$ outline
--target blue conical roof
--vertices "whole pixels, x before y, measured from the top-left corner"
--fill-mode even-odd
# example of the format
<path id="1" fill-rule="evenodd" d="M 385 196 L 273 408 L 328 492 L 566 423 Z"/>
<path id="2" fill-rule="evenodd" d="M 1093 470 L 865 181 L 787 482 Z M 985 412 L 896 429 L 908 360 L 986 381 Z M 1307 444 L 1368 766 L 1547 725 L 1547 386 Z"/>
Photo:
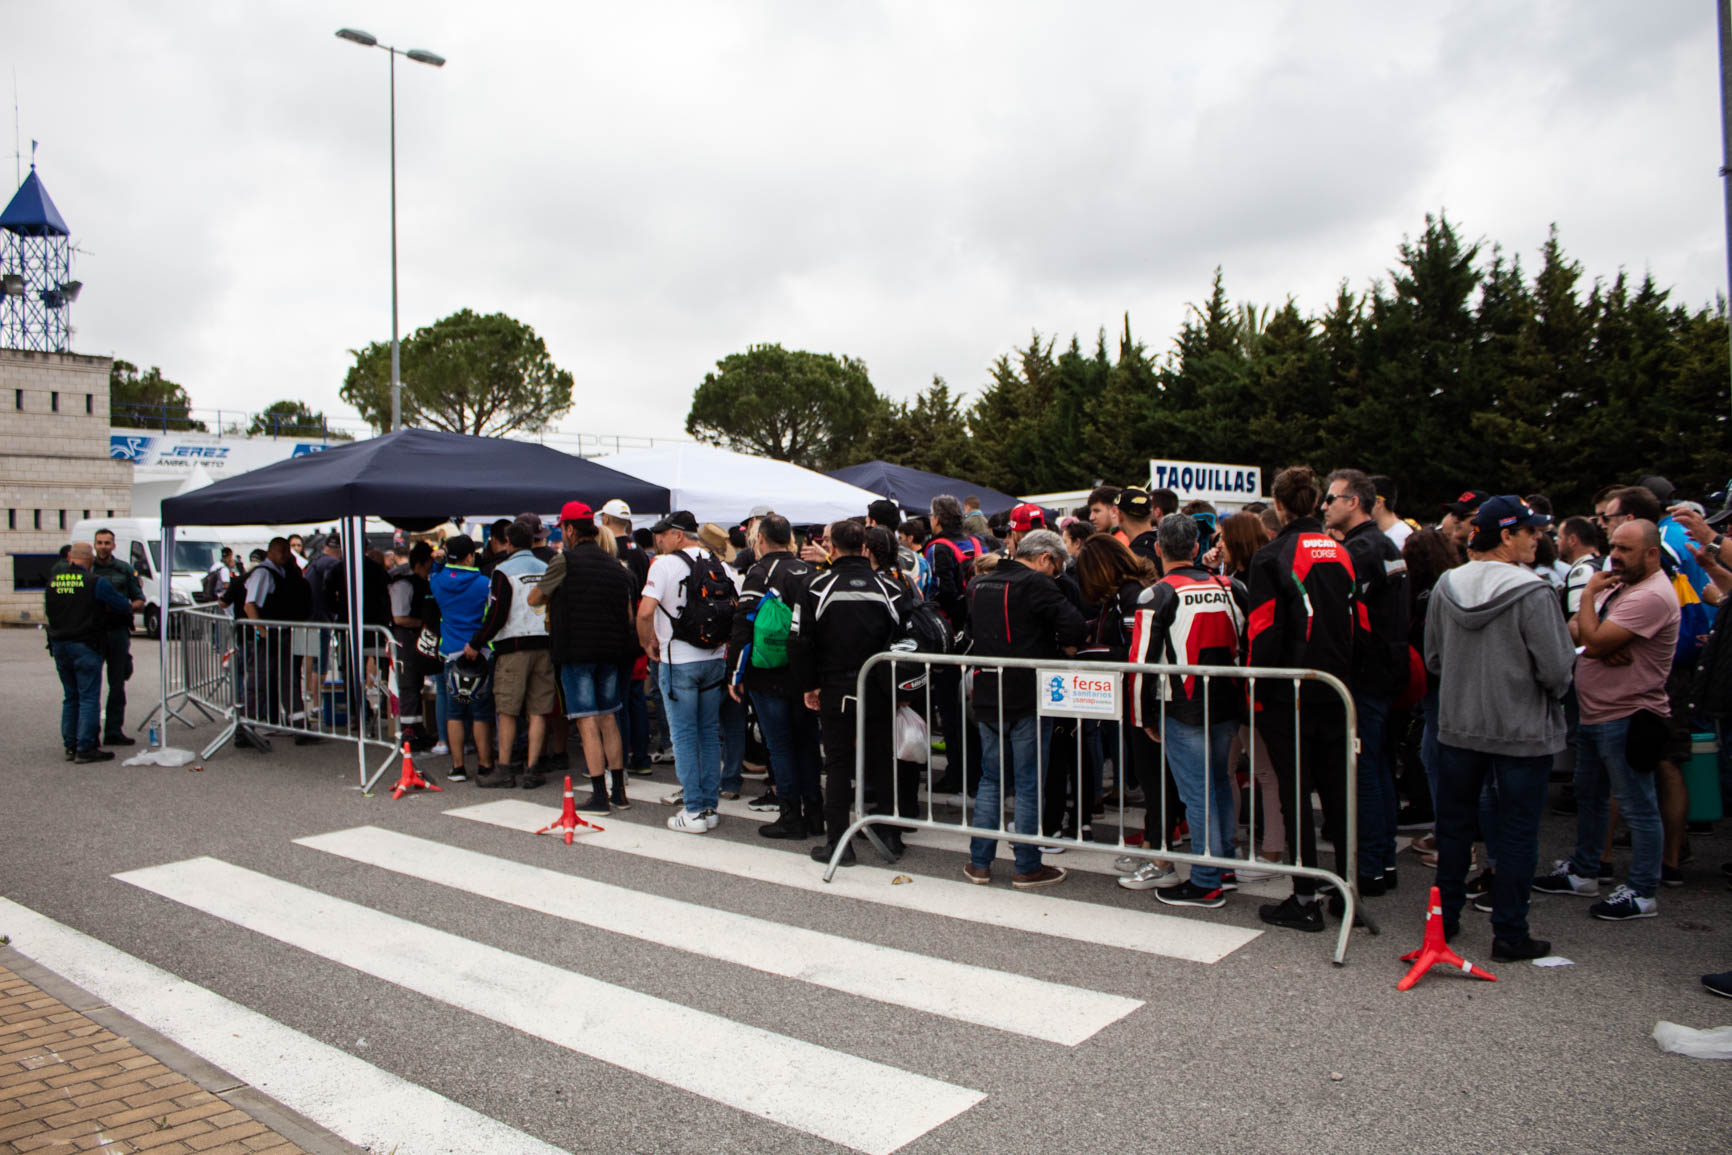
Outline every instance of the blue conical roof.
<path id="1" fill-rule="evenodd" d="M 0 214 L 0 229 L 28 236 L 69 236 L 69 230 L 33 167 L 29 175 Z"/>

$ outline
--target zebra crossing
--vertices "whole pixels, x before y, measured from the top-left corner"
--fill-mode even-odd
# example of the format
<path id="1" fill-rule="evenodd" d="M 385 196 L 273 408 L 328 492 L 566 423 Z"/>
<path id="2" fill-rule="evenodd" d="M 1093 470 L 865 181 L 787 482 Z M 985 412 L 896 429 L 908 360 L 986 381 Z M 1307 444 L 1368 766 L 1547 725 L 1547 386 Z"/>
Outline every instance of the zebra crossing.
<path id="1" fill-rule="evenodd" d="M 1214 964 L 1259 936 L 1259 931 L 1198 919 L 919 874 L 912 885 L 896 885 L 897 873 L 861 863 L 824 884 L 822 867 L 798 852 L 715 837 L 698 838 L 618 817 L 569 848 L 556 841 L 525 839 L 517 856 L 460 847 L 465 824 L 532 833 L 558 813 L 553 807 L 507 799 L 450 809 L 452 842 L 368 825 L 296 838 L 293 846 L 360 868 L 368 890 L 407 878 L 568 925 L 593 929 L 832 998 L 860 999 L 970 1031 L 999 1032 L 1060 1055 L 1139 1013 L 1142 1000 L 689 902 L 657 892 L 652 881 L 626 887 L 585 877 L 585 863 L 620 853 L 778 888 L 795 909 L 814 895 L 1041 936 L 1061 950 L 1112 948 L 1202 965 Z M 966 1115 L 988 1098 L 987 1078 L 942 1076 L 851 1053 L 847 1034 L 821 1044 L 583 974 L 582 953 L 548 962 L 215 857 L 198 857 L 116 873 L 117 882 L 254 935 L 569 1052 L 741 1113 L 749 1124 L 779 1128 L 872 1155 L 888 1155 Z M 351 1142 L 377 1150 L 543 1152 L 561 1148 L 14 904 L 0 902 L 23 952 Z"/>

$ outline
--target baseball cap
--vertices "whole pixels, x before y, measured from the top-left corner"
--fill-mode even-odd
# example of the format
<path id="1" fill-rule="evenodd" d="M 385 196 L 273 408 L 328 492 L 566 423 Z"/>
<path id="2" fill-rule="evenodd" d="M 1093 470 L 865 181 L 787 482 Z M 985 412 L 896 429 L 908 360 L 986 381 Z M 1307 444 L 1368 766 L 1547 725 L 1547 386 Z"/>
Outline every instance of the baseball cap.
<path id="1" fill-rule="evenodd" d="M 695 536 L 699 528 L 698 523 L 694 515 L 690 511 L 680 510 L 672 513 L 663 518 L 650 527 L 650 533 L 655 534 L 660 534 L 676 528 Z"/>
<path id="2" fill-rule="evenodd" d="M 1011 528 L 1018 533 L 1026 533 L 1038 528 L 1046 528 L 1046 520 L 1045 511 L 1038 505 L 1031 503 L 1024 503 L 1013 508 L 1009 515 Z"/>
<path id="3" fill-rule="evenodd" d="M 262 562 L 268 560 L 268 554 L 266 550 L 255 548 L 249 553 L 249 560 L 254 563 Z"/>
<path id="4" fill-rule="evenodd" d="M 748 521 L 768 516 L 774 513 L 773 507 L 767 505 L 762 504 L 753 506 L 746 519 Z"/>
<path id="5" fill-rule="evenodd" d="M 1677 491 L 1673 483 L 1664 477 L 1657 475 L 1648 475 L 1639 479 L 1637 484 L 1650 490 L 1664 507 L 1673 503 L 1673 499 Z"/>
<path id="6" fill-rule="evenodd" d="M 1151 496 L 1147 491 L 1136 488 L 1127 488 L 1120 492 L 1114 502 L 1115 507 L 1123 514 L 1127 514 L 1135 521 L 1143 521 L 1149 519 L 1154 511 Z"/>
<path id="7" fill-rule="evenodd" d="M 569 501 L 561 509 L 560 522 L 580 522 L 593 520 L 593 511 L 589 505 L 580 501 Z"/>
<path id="8" fill-rule="evenodd" d="M 1464 519 L 1470 515 L 1492 496 L 1485 491 L 1471 489 L 1463 492 L 1454 501 L 1444 503 L 1442 509 Z"/>
<path id="9" fill-rule="evenodd" d="M 448 559 L 461 559 L 473 555 L 476 551 L 476 542 L 466 534 L 459 534 L 447 539 L 444 545 L 445 551 Z"/>
<path id="10" fill-rule="evenodd" d="M 629 506 L 623 499 L 610 499 L 604 504 L 600 511 L 603 515 L 624 520 L 629 518 L 633 515 Z"/>
<path id="11" fill-rule="evenodd" d="M 1480 505 L 1474 519 L 1476 530 L 1500 530 L 1522 527 L 1543 527 L 1553 520 L 1547 515 L 1536 513 L 1524 499 L 1514 495 L 1504 495 L 1485 499 Z"/>

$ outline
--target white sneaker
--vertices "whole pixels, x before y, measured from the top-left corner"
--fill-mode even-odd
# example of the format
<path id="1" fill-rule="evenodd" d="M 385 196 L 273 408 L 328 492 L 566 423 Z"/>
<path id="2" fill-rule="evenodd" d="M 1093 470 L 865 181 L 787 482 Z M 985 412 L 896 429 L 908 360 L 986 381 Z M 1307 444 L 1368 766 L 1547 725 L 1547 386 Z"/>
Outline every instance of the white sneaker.
<path id="1" fill-rule="evenodd" d="M 1134 872 L 1151 861 L 1145 857 L 1133 855 L 1123 855 L 1115 857 L 1114 866 L 1118 871 L 1125 873 Z"/>
<path id="2" fill-rule="evenodd" d="M 1127 889 L 1140 890 L 1153 888 L 1166 889 L 1179 885 L 1181 880 L 1176 869 L 1170 864 L 1158 864 L 1151 861 L 1132 873 L 1117 879 L 1118 885 Z"/>
<path id="3" fill-rule="evenodd" d="M 675 754 L 671 751 L 662 751 L 651 754 L 651 760 L 652 764 L 671 764 L 675 762 Z"/>
<path id="4" fill-rule="evenodd" d="M 449 746 L 444 742 L 439 742 L 428 750 L 427 754 L 431 756 L 445 756 L 449 754 Z"/>
<path id="5" fill-rule="evenodd" d="M 667 820 L 667 825 L 671 830 L 688 833 L 699 834 L 707 833 L 711 827 L 703 814 L 682 809 Z"/>
<path id="6" fill-rule="evenodd" d="M 700 813 L 708 829 L 714 830 L 719 824 L 719 815 L 717 811 L 712 809 L 706 809 Z"/>
<path id="7" fill-rule="evenodd" d="M 671 793 L 660 798 L 659 802 L 664 805 L 682 805 L 684 800 L 683 797 L 683 790 L 676 790 Z"/>

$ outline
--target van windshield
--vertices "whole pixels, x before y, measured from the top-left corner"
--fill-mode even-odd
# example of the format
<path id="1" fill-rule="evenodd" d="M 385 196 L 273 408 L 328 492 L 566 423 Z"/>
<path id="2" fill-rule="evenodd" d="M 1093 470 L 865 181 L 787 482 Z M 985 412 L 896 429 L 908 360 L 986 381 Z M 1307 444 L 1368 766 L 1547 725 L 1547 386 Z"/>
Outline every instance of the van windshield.
<path id="1" fill-rule="evenodd" d="M 205 574 L 220 562 L 221 544 L 216 542 L 176 540 L 175 544 L 173 572 Z M 153 566 L 158 572 L 162 571 L 160 542 L 150 542 L 149 549 Z"/>

